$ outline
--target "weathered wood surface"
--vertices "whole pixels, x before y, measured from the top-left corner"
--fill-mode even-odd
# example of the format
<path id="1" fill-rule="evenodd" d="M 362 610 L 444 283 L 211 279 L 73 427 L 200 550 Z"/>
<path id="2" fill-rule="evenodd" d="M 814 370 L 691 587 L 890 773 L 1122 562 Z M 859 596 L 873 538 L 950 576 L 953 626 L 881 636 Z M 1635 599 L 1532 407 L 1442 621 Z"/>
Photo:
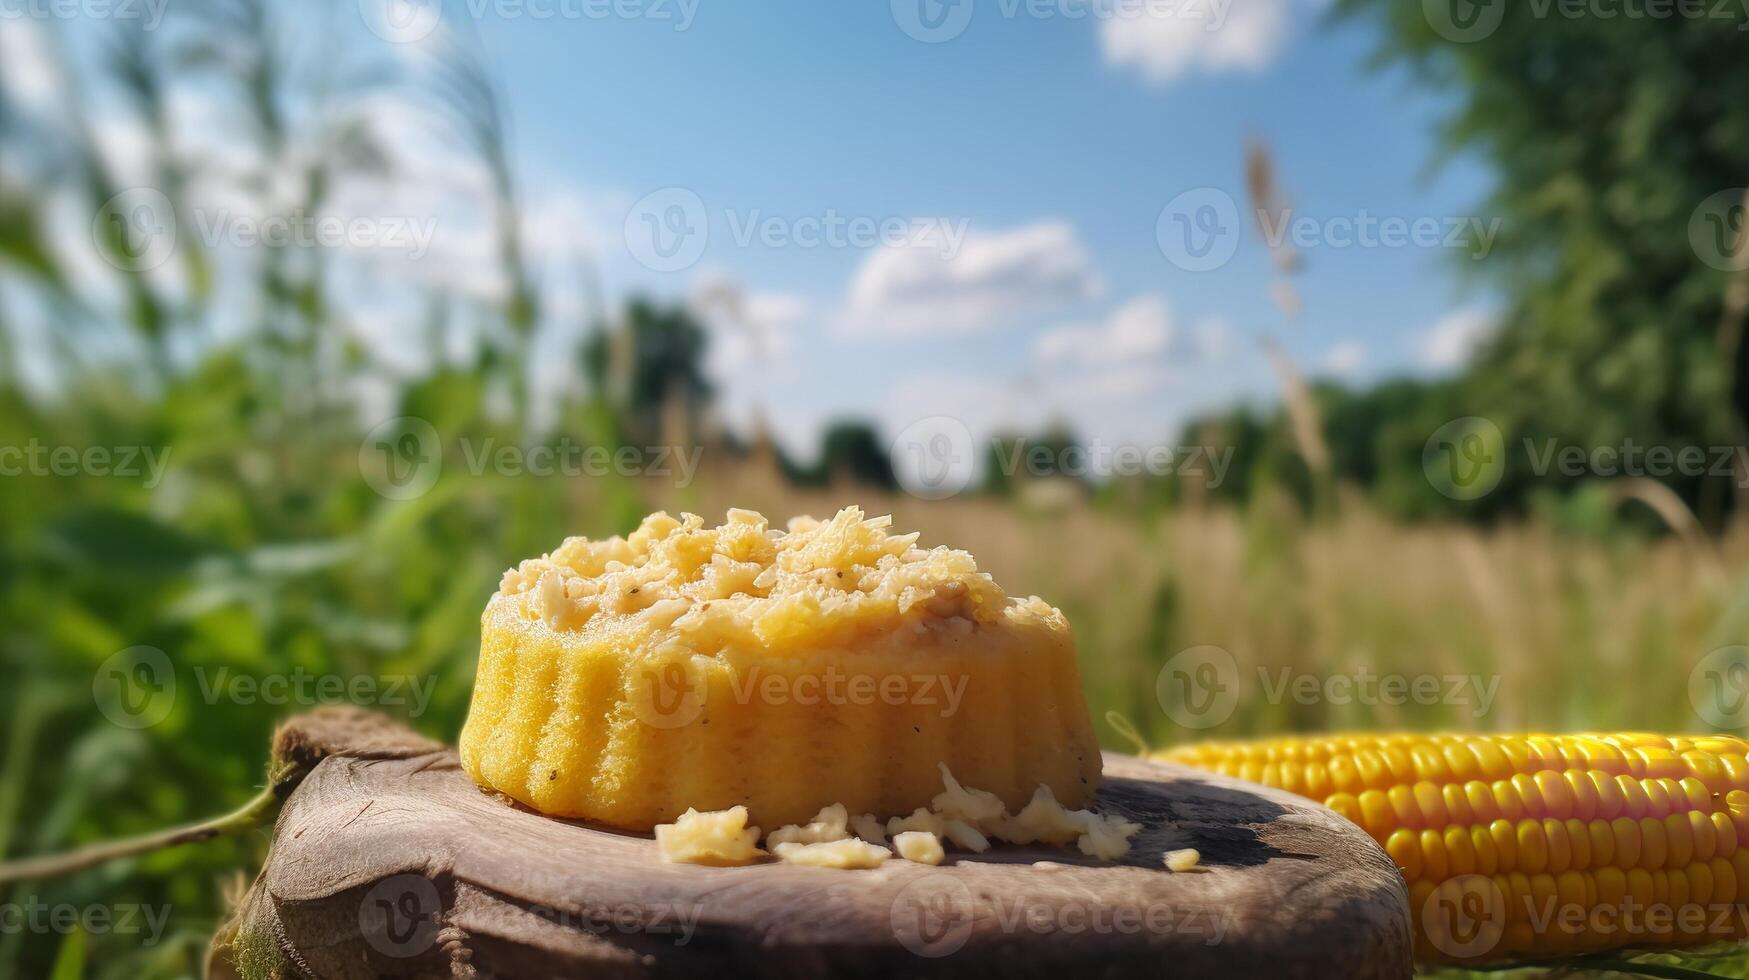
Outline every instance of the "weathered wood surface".
<path id="1" fill-rule="evenodd" d="M 453 750 L 353 713 L 321 712 L 291 722 L 278 740 L 280 758 L 311 767 L 282 812 L 269 858 L 237 918 L 215 944 L 215 961 L 229 960 L 238 948 L 276 949 L 279 977 L 327 980 L 422 978 L 500 980 L 717 975 L 783 977 L 938 976 L 1400 978 L 1411 973 L 1410 919 L 1404 887 L 1389 859 L 1359 829 L 1300 798 L 1216 776 L 1111 754 L 1098 804 L 1144 824 L 1129 856 L 1117 864 L 1098 863 L 1074 850 L 1007 846 L 932 868 L 894 859 L 877 871 L 839 871 L 776 865 L 721 869 L 664 864 L 651 839 L 543 817 L 480 791 L 460 768 Z M 1199 848 L 1206 872 L 1172 875 L 1160 865 L 1164 849 Z"/>

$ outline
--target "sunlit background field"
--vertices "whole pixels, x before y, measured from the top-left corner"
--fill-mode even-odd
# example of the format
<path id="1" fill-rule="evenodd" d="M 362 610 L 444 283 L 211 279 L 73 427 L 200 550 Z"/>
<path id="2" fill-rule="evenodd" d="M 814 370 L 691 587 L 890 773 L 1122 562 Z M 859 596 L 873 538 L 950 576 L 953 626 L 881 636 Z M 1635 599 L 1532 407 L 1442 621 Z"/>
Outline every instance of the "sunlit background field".
<path id="1" fill-rule="evenodd" d="M 1744 15 L 1650 21 L 1541 17 L 1515 6 L 1489 37 L 1454 43 L 1414 3 L 1243 4 L 1336 35 L 1358 78 L 1372 52 L 1393 89 L 1428 93 L 1426 157 L 1369 164 L 1418 171 L 1448 153 L 1476 193 L 1466 213 L 1503 219 L 1489 260 L 1434 256 L 1494 311 L 1443 370 L 1360 370 L 1350 341 L 1305 339 L 1354 316 L 1395 330 L 1387 260 L 1268 245 L 1257 223 L 1284 207 L 1317 139 L 1233 122 L 1219 179 L 1240 207 L 1251 305 L 1226 337 L 1240 358 L 1143 378 L 1130 398 L 1176 404 L 1190 376 L 1244 376 L 1232 389 L 1118 430 L 1219 454 L 1225 473 L 1075 474 L 1062 450 L 1104 439 L 1027 370 L 993 371 L 1030 409 L 986 426 L 934 407 L 827 409 L 816 427 L 795 423 L 795 390 L 767 377 L 793 312 L 731 274 L 617 279 L 610 258 L 554 239 L 514 141 L 516 112 L 491 31 L 437 31 L 414 56 L 361 28 L 353 3 L 209 0 L 171 4 L 160 23 L 5 15 L 0 26 L 0 448 L 0 720 L 0 860 L 143 832 L 236 807 L 259 790 L 275 722 L 321 702 L 361 702 L 453 741 L 467 709 L 481 609 L 505 568 L 574 534 L 624 533 L 650 510 L 824 515 L 850 503 L 974 554 L 1012 592 L 1042 594 L 1070 615 L 1101 740 L 1118 751 L 1213 736 L 1362 729 L 1740 729 L 1749 724 L 1738 644 L 1749 643 L 1749 544 L 1743 452 L 1744 190 L 1749 174 L 1749 40 Z M 164 936 L 0 933 L 0 977 L 201 977 L 207 944 L 268 843 L 259 834 L 179 849 L 13 890 L 0 901 L 168 907 Z M 416 274 L 352 246 L 205 242 L 198 225 L 217 203 L 252 216 L 367 215 L 382 200 L 465 231 L 467 246 Z M 1703 471 L 1642 473 L 1588 459 L 1570 472 L 1534 465 L 1542 447 L 1620 447 L 1625 442 L 1703 453 Z M 932 386 L 933 334 L 875 343 L 874 389 Z M 1167 290 L 1197 274 L 1155 241 L 1155 220 L 1194 180 L 1153 186 L 1135 238 Z M 1087 363 L 1138 358 L 1122 320 L 1067 338 Z M 536 449 L 630 451 L 602 473 L 543 472 Z M 856 359 L 804 348 L 791 370 L 857 375 Z M 1004 472 L 1002 448 L 1047 447 L 1049 464 Z M 1244 75 L 1245 99 L 1269 102 L 1269 76 Z M 574 91 L 578 111 L 633 94 Z M 426 167 L 438 157 L 470 179 L 447 185 Z M 852 30 L 896 30 L 883 8 Z M 1012 344 L 999 335 L 962 342 L 978 353 Z M 602 143 L 646 136 L 593 129 Z"/>

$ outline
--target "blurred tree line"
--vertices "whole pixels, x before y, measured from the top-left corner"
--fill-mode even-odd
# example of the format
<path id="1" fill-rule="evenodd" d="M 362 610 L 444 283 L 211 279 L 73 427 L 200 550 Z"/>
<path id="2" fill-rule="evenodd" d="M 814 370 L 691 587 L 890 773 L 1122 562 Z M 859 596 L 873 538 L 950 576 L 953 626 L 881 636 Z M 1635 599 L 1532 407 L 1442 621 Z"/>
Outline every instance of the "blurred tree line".
<path id="1" fill-rule="evenodd" d="M 1564 4 L 1340 0 L 1336 15 L 1382 25 L 1378 63 L 1403 66 L 1449 102 L 1441 160 L 1465 153 L 1486 160 L 1497 179 L 1477 212 L 1503 218 L 1493 253 L 1472 271 L 1507 300 L 1501 323 L 1465 371 L 1446 381 L 1392 380 L 1360 392 L 1325 383 L 1313 389 L 1330 445 L 1332 478 L 1360 487 L 1398 516 L 1525 514 L 1582 488 L 1585 475 L 1535 474 L 1526 464 L 1526 445 L 1703 447 L 1709 471 L 1659 476 L 1712 528 L 1749 506 L 1749 473 L 1741 466 L 1749 399 L 1749 355 L 1741 339 L 1749 303 L 1749 198 L 1749 101 L 1749 15 L 1740 4 L 1638 5 L 1657 14 L 1597 16 L 1595 3 L 1574 13 Z M 1217 494 L 1244 500 L 1262 481 L 1297 488 L 1309 501 L 1312 476 L 1298 456 L 1283 412 L 1242 408 L 1196 421 L 1186 439 L 1229 438 L 1238 449 L 1237 475 Z M 1463 416 L 1483 416 L 1501 428 L 1509 455 L 1500 488 L 1480 499 L 1459 503 L 1432 492 L 1419 468 L 1425 441 L 1444 423 Z M 1716 460 L 1736 460 L 1720 473 Z"/>

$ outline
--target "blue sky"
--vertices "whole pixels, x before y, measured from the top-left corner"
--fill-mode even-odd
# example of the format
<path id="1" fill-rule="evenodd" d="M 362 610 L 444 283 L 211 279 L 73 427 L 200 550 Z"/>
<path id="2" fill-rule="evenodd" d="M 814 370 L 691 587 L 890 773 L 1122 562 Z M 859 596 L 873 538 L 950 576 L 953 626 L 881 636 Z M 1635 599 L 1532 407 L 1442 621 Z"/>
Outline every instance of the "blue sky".
<path id="1" fill-rule="evenodd" d="M 729 290 L 743 299 L 740 320 L 707 306 L 726 422 L 742 428 L 758 407 L 790 448 L 806 452 L 822 423 L 841 416 L 875 420 L 890 436 L 920 418 L 949 415 L 977 433 L 1065 420 L 1086 438 L 1153 445 L 1171 441 L 1189 414 L 1278 392 L 1258 340 L 1275 338 L 1304 371 L 1354 380 L 1455 369 L 1488 322 L 1489 296 L 1464 292 L 1466 259 L 1454 249 L 1424 245 L 1362 246 L 1336 242 L 1342 223 L 1390 218 L 1443 228 L 1476 215 L 1490 176 L 1477 162 L 1460 160 L 1431 175 L 1439 97 L 1366 64 L 1376 45 L 1370 24 L 1327 23 L 1323 0 L 957 0 L 702 2 L 698 0 L 443 0 L 442 12 L 408 36 L 383 30 L 384 11 L 416 25 L 438 0 L 336 0 L 335 10 L 370 45 L 416 63 L 449 34 L 478 49 L 503 86 L 529 218 L 528 231 L 556 316 L 536 367 L 546 386 L 575 380 L 581 262 L 596 266 L 611 302 L 639 292 L 682 303 Z M 481 181 L 405 133 L 396 146 L 415 174 L 384 191 L 360 190 L 350 207 L 442 219 L 419 274 L 462 285 L 491 265 L 488 225 L 437 202 L 441 187 L 479 205 Z M 1310 226 L 1292 282 L 1305 312 L 1290 319 L 1272 298 L 1272 257 L 1250 220 L 1243 185 L 1244 144 L 1253 136 L 1271 145 L 1295 219 Z M 1177 210 L 1200 220 L 1210 195 L 1230 208 L 1216 223 L 1237 248 L 1218 268 L 1193 267 L 1169 246 Z M 808 223 L 834 215 L 905 230 L 904 241 L 811 243 Z M 652 260 L 650 225 L 676 216 L 691 232 L 677 261 Z M 121 162 L 143 156 L 125 121 L 101 118 L 99 136 Z M 50 117 L 54 86 L 13 56 L 10 86 L 32 88 Z M 363 329 L 387 348 L 403 347 L 408 317 L 390 312 Z M 223 114 L 192 91 L 182 108 L 195 129 L 224 130 Z M 919 11 L 941 12 L 951 29 L 932 44 L 913 36 Z M 740 236 L 758 218 L 774 238 Z M 202 159 L 225 158 L 222 131 Z M 364 289 L 377 285 L 381 264 L 363 269 Z M 8 50 L 19 53 L 20 24 L 10 24 Z"/>
<path id="2" fill-rule="evenodd" d="M 481 16 L 477 30 L 506 84 L 524 163 L 538 185 L 572 184 L 611 229 L 645 193 L 683 187 L 705 204 L 710 239 L 696 265 L 666 273 L 603 258 L 611 291 L 687 296 L 702 282 L 723 278 L 767 302 L 778 363 L 724 371 L 731 410 L 763 403 L 788 441 L 801 443 L 823 418 L 854 413 L 894 426 L 934 411 L 966 416 L 973 429 L 1061 416 L 1092 435 L 1125 440 L 1166 439 L 1189 411 L 1275 392 L 1256 338 L 1273 335 L 1307 371 L 1364 379 L 1450 367 L 1460 328 L 1482 323 L 1487 298 L 1462 292 L 1461 258 L 1445 247 L 1307 247 L 1296 283 L 1306 312 L 1291 321 L 1271 302 L 1269 251 L 1249 226 L 1232 260 L 1215 271 L 1187 271 L 1168 260 L 1155 240 L 1160 210 L 1183 191 L 1212 186 L 1243 202 L 1243 145 L 1252 134 L 1270 141 L 1297 216 L 1459 219 L 1476 213 L 1488 174 L 1465 160 L 1429 176 L 1438 103 L 1398 73 L 1369 70 L 1370 26 L 1329 23 L 1315 4 L 1237 0 L 1218 31 L 1210 8 L 1196 38 L 1167 35 L 1154 62 L 1101 35 L 1107 29 L 1135 36 L 1140 27 L 981 0 L 957 38 L 926 44 L 905 34 L 887 3 L 784 2 L 701 7 L 683 31 L 679 7 L 649 7 L 646 20 Z M 734 230 L 754 214 L 786 220 L 826 215 L 962 220 L 968 236 L 1011 236 L 1042 225 L 1066 228 L 1086 260 L 1088 289 L 1039 290 L 976 324 L 844 327 L 842 308 L 875 248 L 738 244 Z M 1099 329 L 1113 313 L 1142 298 L 1164 303 L 1170 342 L 1142 342 L 1133 357 L 1040 362 L 1038 338 L 1066 326 Z M 1235 29 L 1264 36 L 1228 58 L 1200 53 Z M 1156 353 L 1159 372 L 1137 374 Z M 1237 8 L 1254 7 L 1249 28 Z"/>

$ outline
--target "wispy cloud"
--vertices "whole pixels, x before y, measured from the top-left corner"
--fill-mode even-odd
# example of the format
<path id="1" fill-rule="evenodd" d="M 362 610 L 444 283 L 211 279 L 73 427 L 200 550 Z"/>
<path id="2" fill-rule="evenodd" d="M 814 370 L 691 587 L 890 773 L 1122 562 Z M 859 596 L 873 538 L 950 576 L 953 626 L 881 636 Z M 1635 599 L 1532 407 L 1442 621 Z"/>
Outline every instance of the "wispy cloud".
<path id="1" fill-rule="evenodd" d="M 51 46 L 52 42 L 43 28 L 29 18 L 7 17 L 5 30 L 0 30 L 0 88 L 15 107 L 41 117 L 51 117 L 57 112 L 60 83 Z"/>
<path id="2" fill-rule="evenodd" d="M 913 336 L 935 331 L 969 333 L 991 328 L 1010 318 L 1048 313 L 1065 305 L 1097 297 L 1104 289 L 1103 277 L 1094 269 L 1072 226 L 1051 221 L 1002 232 L 968 234 L 959 252 L 949 258 L 933 247 L 907 246 L 881 248 L 867 257 L 852 279 L 842 325 L 850 332 Z"/>
<path id="3" fill-rule="evenodd" d="M 1357 373 L 1367 364 L 1368 352 L 1364 345 L 1356 341 L 1345 341 L 1337 344 L 1330 348 L 1321 359 L 1320 366 L 1323 371 L 1330 374 L 1345 377 L 1351 377 Z"/>
<path id="4" fill-rule="evenodd" d="M 1231 330 L 1226 321 L 1217 317 L 1204 318 L 1190 331 L 1181 330 L 1166 298 L 1158 293 L 1145 293 L 1132 298 L 1096 322 L 1063 325 L 1046 331 L 1037 338 L 1032 348 L 1033 361 L 1041 367 L 1067 370 L 1135 368 L 1152 363 L 1212 363 L 1224 359 L 1231 351 Z"/>
<path id="5" fill-rule="evenodd" d="M 1456 370 L 1468 364 L 1478 348 L 1496 329 L 1498 321 L 1494 314 L 1478 309 L 1463 309 L 1447 315 L 1416 338 L 1419 359 L 1423 366 L 1436 370 Z"/>
<path id="6" fill-rule="evenodd" d="M 1045 365 L 1073 365 L 1097 367 L 1125 364 L 1165 355 L 1173 343 L 1175 331 L 1170 312 L 1164 298 L 1153 293 L 1136 297 L 1113 311 L 1104 321 L 1093 324 L 1063 326 L 1045 332 L 1035 342 L 1033 352 L 1035 361 Z"/>
<path id="7" fill-rule="evenodd" d="M 1294 14 L 1295 0 L 1207 0 L 1199 3 L 1139 4 L 1108 0 L 1109 6 L 1100 24 L 1101 47 L 1108 65 L 1135 71 L 1152 84 L 1166 84 L 1194 72 L 1256 71 L 1268 67 L 1285 47 Z"/>

